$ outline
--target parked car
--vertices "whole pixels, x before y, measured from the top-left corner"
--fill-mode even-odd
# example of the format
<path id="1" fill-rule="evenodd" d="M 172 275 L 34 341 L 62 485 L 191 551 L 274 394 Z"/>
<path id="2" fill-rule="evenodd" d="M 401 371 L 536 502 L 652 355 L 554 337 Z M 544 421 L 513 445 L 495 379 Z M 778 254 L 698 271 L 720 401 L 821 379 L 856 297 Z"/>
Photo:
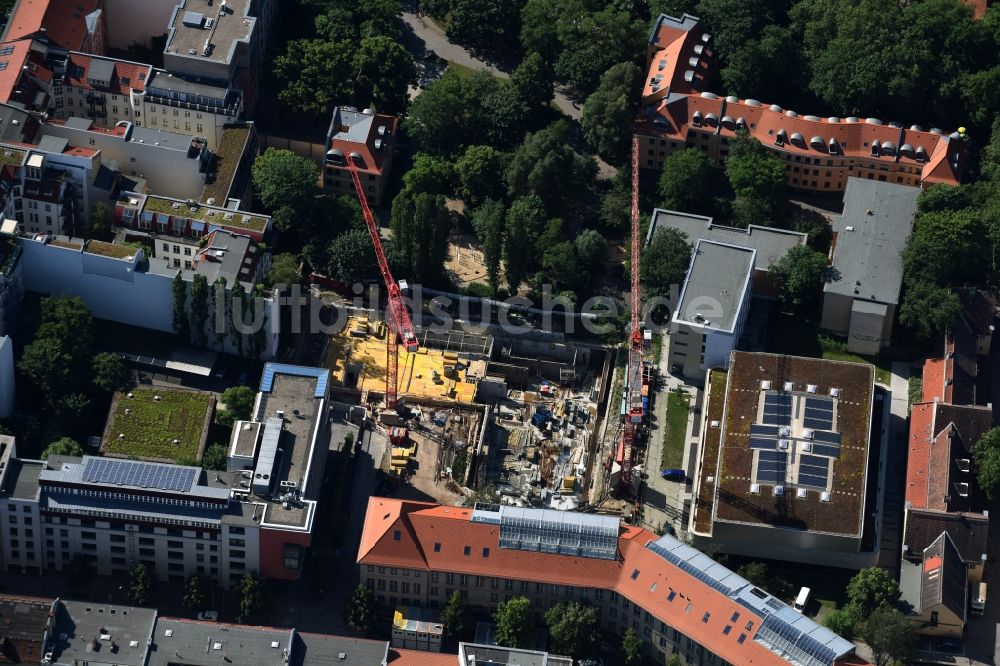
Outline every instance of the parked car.
<path id="1" fill-rule="evenodd" d="M 662 478 L 673 481 L 683 482 L 686 478 L 686 474 L 683 469 L 675 468 L 662 470 L 661 474 Z"/>
<path id="2" fill-rule="evenodd" d="M 207 610 L 198 613 L 197 618 L 198 620 L 207 621 L 218 621 L 218 612 L 213 610 Z"/>

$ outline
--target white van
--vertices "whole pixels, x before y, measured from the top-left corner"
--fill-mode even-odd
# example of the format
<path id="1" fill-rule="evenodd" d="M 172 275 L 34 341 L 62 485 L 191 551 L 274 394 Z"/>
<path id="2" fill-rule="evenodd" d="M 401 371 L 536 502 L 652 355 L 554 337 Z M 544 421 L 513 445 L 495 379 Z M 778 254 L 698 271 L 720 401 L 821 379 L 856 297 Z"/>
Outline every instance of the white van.
<path id="1" fill-rule="evenodd" d="M 806 587 L 802 587 L 799 592 L 794 603 L 794 609 L 798 612 L 803 613 L 808 603 L 811 592 L 810 588 Z"/>
<path id="2" fill-rule="evenodd" d="M 971 603 L 971 613 L 974 615 L 983 615 L 987 596 L 987 582 L 980 582 L 978 589 L 978 594 L 973 599 Z"/>

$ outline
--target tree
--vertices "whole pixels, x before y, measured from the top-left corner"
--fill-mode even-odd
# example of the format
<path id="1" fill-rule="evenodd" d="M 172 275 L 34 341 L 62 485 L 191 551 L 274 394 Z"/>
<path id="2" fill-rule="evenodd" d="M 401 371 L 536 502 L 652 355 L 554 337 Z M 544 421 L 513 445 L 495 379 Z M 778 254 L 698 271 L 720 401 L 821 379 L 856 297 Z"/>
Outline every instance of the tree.
<path id="1" fill-rule="evenodd" d="M 503 178 L 508 156 L 492 147 L 483 145 L 474 145 L 467 148 L 465 152 L 455 163 L 455 173 L 460 186 L 460 194 L 468 205 L 475 207 L 487 199 L 501 199 L 505 193 Z"/>
<path id="2" fill-rule="evenodd" d="M 197 273 L 193 276 L 190 302 L 191 316 L 191 340 L 193 344 L 199 345 L 205 343 L 205 325 L 208 313 L 208 287 L 207 280 L 204 275 Z"/>
<path id="3" fill-rule="evenodd" d="M 340 235 L 331 243 L 329 251 L 329 264 L 326 271 L 328 275 L 345 283 L 349 284 L 359 281 L 363 277 L 377 274 L 377 262 L 370 235 L 366 229 L 353 229 Z"/>
<path id="4" fill-rule="evenodd" d="M 151 601 L 152 587 L 152 577 L 148 566 L 144 563 L 140 562 L 130 570 L 129 581 L 129 597 L 133 604 L 140 606 L 146 606 Z"/>
<path id="5" fill-rule="evenodd" d="M 502 254 L 505 227 L 503 205 L 497 200 L 487 200 L 473 212 L 471 222 L 482 247 L 487 273 L 487 277 L 491 290 L 495 294 L 499 286 L 500 263 Z"/>
<path id="6" fill-rule="evenodd" d="M 74 380 L 72 371 L 73 357 L 64 350 L 60 340 L 51 338 L 38 338 L 25 346 L 18 367 L 27 377 L 43 391 L 51 405 L 57 404 L 59 400 L 71 390 Z"/>
<path id="7" fill-rule="evenodd" d="M 90 232 L 90 236 L 96 238 L 106 238 L 110 235 L 113 218 L 110 207 L 104 201 L 99 201 L 95 205 L 92 211 L 90 220 L 91 224 Z"/>
<path id="8" fill-rule="evenodd" d="M 585 96 L 595 89 L 602 74 L 618 63 L 630 60 L 642 49 L 641 44 L 648 27 L 641 22 L 633 22 L 628 12 L 619 9 L 612 2 L 600 11 L 588 12 L 581 6 L 560 8 L 563 15 L 556 21 L 556 30 L 562 50 L 555 61 L 555 73 Z"/>
<path id="9" fill-rule="evenodd" d="M 232 412 L 238 420 L 249 420 L 256 396 L 255 393 L 249 386 L 234 386 L 226 389 L 222 394 L 221 398 L 227 411 Z"/>
<path id="10" fill-rule="evenodd" d="M 205 580 L 200 576 L 194 575 L 187 578 L 184 585 L 184 592 L 182 602 L 185 608 L 190 612 L 197 612 L 205 609 L 207 601 L 205 586 Z"/>
<path id="11" fill-rule="evenodd" d="M 89 386 L 94 338 L 94 325 L 92 316 L 81 298 L 58 297 L 42 299 L 40 322 L 33 341 L 25 347 L 18 366 L 24 374 L 42 389 L 50 406 L 62 408 L 82 405 L 78 398 L 66 400 L 72 393 L 87 398 L 81 391 Z"/>
<path id="12" fill-rule="evenodd" d="M 573 602 L 553 606 L 544 615 L 549 630 L 552 651 L 579 659 L 593 654 L 599 632 L 599 621 L 597 609 L 592 606 L 588 606 Z"/>
<path id="13" fill-rule="evenodd" d="M 517 93 L 532 112 L 537 112 L 552 100 L 554 92 L 554 74 L 549 66 L 539 53 L 534 52 L 528 54 L 514 70 L 511 74 L 510 81 Z"/>
<path id="14" fill-rule="evenodd" d="M 583 107 L 580 124 L 583 134 L 588 143 L 603 158 L 613 164 L 622 164 L 626 162 L 631 151 L 632 131 L 632 122 L 635 117 L 639 98 L 636 84 L 642 74 L 639 69 L 633 62 L 623 62 L 609 69 L 601 76 L 599 86 L 587 99 Z"/>
<path id="15" fill-rule="evenodd" d="M 733 142 L 730 154 L 726 162 L 726 174 L 736 195 L 736 202 L 734 208 L 735 217 L 738 224 L 745 227 L 751 224 L 765 225 L 770 223 L 785 204 L 786 174 L 784 162 L 765 148 L 757 139 L 742 135 Z"/>
<path id="16" fill-rule="evenodd" d="M 674 654 L 670 656 L 670 660 L 667 662 L 667 666 L 684 666 L 680 659 L 678 655 Z"/>
<path id="17" fill-rule="evenodd" d="M 623 635 L 621 649 L 623 666 L 640 666 L 642 662 L 642 638 L 630 626 Z"/>
<path id="18" fill-rule="evenodd" d="M 1000 428 L 993 428 L 982 436 L 974 445 L 972 451 L 976 466 L 977 481 L 980 487 L 991 501 L 1000 496 Z"/>
<path id="19" fill-rule="evenodd" d="M 899 599 L 900 593 L 898 583 L 885 570 L 878 567 L 869 567 L 858 572 L 850 581 L 847 588 L 847 595 L 851 603 L 857 608 L 860 617 L 868 617 L 877 609 L 884 607 L 894 608 Z"/>
<path id="20" fill-rule="evenodd" d="M 588 186 L 596 173 L 596 165 L 593 160 L 579 155 L 570 147 L 570 126 L 564 121 L 559 121 L 543 129 L 527 135 L 524 141 L 515 151 L 506 172 L 508 192 L 512 198 L 534 192 L 541 198 L 550 212 L 561 210 L 570 199 L 577 198 Z"/>
<path id="21" fill-rule="evenodd" d="M 494 614 L 494 620 L 496 624 L 496 632 L 495 639 L 498 645 L 516 648 L 524 648 L 530 643 L 534 630 L 533 612 L 531 602 L 527 597 L 519 596 L 501 603 Z"/>
<path id="22" fill-rule="evenodd" d="M 374 617 L 375 607 L 375 598 L 372 589 L 366 585 L 360 583 L 354 590 L 344 607 L 344 621 L 349 630 L 360 631 L 369 627 Z"/>
<path id="23" fill-rule="evenodd" d="M 439 157 L 423 153 L 417 153 L 414 157 L 412 167 L 403 175 L 404 189 L 417 193 L 440 194 L 448 195 L 452 193 L 455 177 L 453 164 Z"/>
<path id="24" fill-rule="evenodd" d="M 755 561 L 744 564 L 737 569 L 736 573 L 755 586 L 766 590 L 769 586 L 770 575 L 766 563 Z"/>
<path id="25" fill-rule="evenodd" d="M 109 353 L 99 353 L 92 358 L 93 385 L 104 391 L 112 392 L 121 388 L 128 376 L 124 362 L 119 354 Z"/>
<path id="26" fill-rule="evenodd" d="M 440 275 L 448 253 L 448 237 L 451 227 L 451 217 L 442 195 L 422 192 L 416 192 L 405 187 L 392 202 L 391 225 L 393 236 L 393 264 L 413 283 L 427 283 Z"/>
<path id="27" fill-rule="evenodd" d="M 95 569 L 90 559 L 81 553 L 76 553 L 72 557 L 63 567 L 63 572 L 64 582 L 67 588 L 76 596 L 82 596 L 90 586 L 96 573 Z"/>
<path id="28" fill-rule="evenodd" d="M 287 229 L 290 223 L 305 214 L 316 191 L 317 169 L 315 163 L 288 150 L 269 148 L 256 158 L 252 167 L 252 178 L 256 194 L 262 203 L 273 212 L 286 208 L 292 213 L 280 216 L 274 222 L 283 230 Z"/>
<path id="29" fill-rule="evenodd" d="M 182 340 L 187 341 L 190 337 L 190 332 L 186 306 L 187 298 L 187 286 L 179 270 L 172 283 L 173 312 L 173 326 L 174 330 Z"/>
<path id="30" fill-rule="evenodd" d="M 78 457 L 84 455 L 84 451 L 80 444 L 73 439 L 68 437 L 63 437 L 47 445 L 41 454 L 41 460 L 48 460 L 51 455 Z"/>
<path id="31" fill-rule="evenodd" d="M 243 575 L 238 586 L 237 591 L 239 595 L 239 609 L 237 615 L 237 622 L 242 624 L 247 623 L 265 609 L 267 604 L 266 593 L 263 580 L 254 573 L 248 572 Z"/>
<path id="32" fill-rule="evenodd" d="M 593 229 L 586 229 L 573 241 L 575 250 L 581 267 L 588 272 L 594 271 L 599 267 L 604 251 L 606 243 L 604 237 L 600 233 Z"/>
<path id="33" fill-rule="evenodd" d="M 273 287 L 278 285 L 285 286 L 299 283 L 299 267 L 300 263 L 296 255 L 289 253 L 282 253 L 273 258 L 271 267 L 268 272 L 268 281 Z"/>
<path id="34" fill-rule="evenodd" d="M 857 622 L 856 612 L 856 608 L 849 604 L 846 606 L 828 613 L 823 617 L 822 624 L 829 629 L 847 640 L 853 640 L 854 627 Z"/>
<path id="35" fill-rule="evenodd" d="M 987 247 L 982 241 L 985 233 L 981 211 L 971 209 L 931 211 L 918 215 L 913 232 L 907 242 L 902 254 L 904 266 L 904 283 L 909 285 L 923 280 L 942 286 L 960 285 L 965 282 L 978 282 L 985 271 Z"/>
<path id="36" fill-rule="evenodd" d="M 379 35 L 362 38 L 353 60 L 353 70 L 356 74 L 356 82 L 354 88 L 355 100 L 359 106 L 373 106 L 384 113 L 400 114 L 406 109 L 408 88 L 417 82 L 416 69 L 412 57 L 407 49 L 390 37 Z"/>
<path id="37" fill-rule="evenodd" d="M 669 297 L 671 285 L 680 285 L 686 276 L 691 257 L 692 246 L 687 240 L 687 235 L 676 229 L 658 229 L 649 245 L 642 252 L 640 262 L 640 274 L 642 282 L 649 296 L 654 297 Z"/>
<path id="38" fill-rule="evenodd" d="M 602 197 L 598 217 L 602 230 L 612 236 L 619 237 L 624 231 L 630 227 L 631 195 L 630 168 L 620 170 L 613 178 L 610 185 Z"/>
<path id="39" fill-rule="evenodd" d="M 216 443 L 207 447 L 202 458 L 201 465 L 204 469 L 220 471 L 225 470 L 227 466 L 228 449 L 225 445 Z"/>
<path id="40" fill-rule="evenodd" d="M 664 160 L 663 169 L 660 176 L 658 193 L 660 198 L 660 206 L 669 210 L 692 213 L 707 213 L 707 203 L 714 171 L 705 154 L 696 148 L 688 148 L 683 150 L 673 152 Z"/>
<path id="41" fill-rule="evenodd" d="M 899 313 L 900 322 L 922 339 L 927 340 L 944 331 L 954 324 L 961 311 L 961 304 L 958 296 L 949 289 L 923 280 L 921 280 L 906 287 Z"/>
<path id="42" fill-rule="evenodd" d="M 446 634 L 452 637 L 458 637 L 462 632 L 465 626 L 465 615 L 466 611 L 464 603 L 459 592 L 455 591 L 448 599 L 442 609 L 441 618 Z"/>
<path id="43" fill-rule="evenodd" d="M 770 267 L 770 272 L 774 280 L 781 299 L 787 306 L 798 307 L 813 300 L 817 293 L 828 264 L 827 255 L 801 244 L 792 248 L 782 257 Z"/>
<path id="44" fill-rule="evenodd" d="M 278 97 L 290 110 L 318 117 L 329 112 L 337 100 L 349 97 L 352 83 L 352 58 L 354 50 L 349 41 L 335 43 L 320 39 L 300 39 L 288 42 L 285 54 L 275 57 L 275 74 L 280 83 Z"/>
<path id="45" fill-rule="evenodd" d="M 579 295 L 579 291 L 585 286 L 589 276 L 581 262 L 573 242 L 567 240 L 546 247 L 542 256 L 542 269 L 545 279 L 552 284 L 553 292 L 571 292 L 575 295 Z"/>
<path id="46" fill-rule="evenodd" d="M 892 662 L 908 663 L 914 653 L 916 642 L 916 626 L 897 609 L 885 606 L 876 609 L 865 621 L 863 635 L 865 643 L 869 646 L 875 666 L 886 666 Z"/>
<path id="47" fill-rule="evenodd" d="M 450 20 L 447 32 L 449 38 L 459 43 L 483 46 L 503 46 L 519 26 L 519 11 L 523 0 L 451 0 Z"/>
<path id="48" fill-rule="evenodd" d="M 506 219 L 506 229 L 503 253 L 506 279 L 511 292 L 516 292 L 522 282 L 539 264 L 538 239 L 546 224 L 546 215 L 543 202 L 535 193 L 514 200 L 507 212 Z"/>
<path id="49" fill-rule="evenodd" d="M 465 80 L 449 68 L 441 78 L 428 85 L 413 101 L 403 126 L 418 142 L 422 151 L 439 156 L 451 155 L 467 144 L 470 138 L 485 133 L 486 119 L 481 112 L 480 103 L 468 93 Z"/>

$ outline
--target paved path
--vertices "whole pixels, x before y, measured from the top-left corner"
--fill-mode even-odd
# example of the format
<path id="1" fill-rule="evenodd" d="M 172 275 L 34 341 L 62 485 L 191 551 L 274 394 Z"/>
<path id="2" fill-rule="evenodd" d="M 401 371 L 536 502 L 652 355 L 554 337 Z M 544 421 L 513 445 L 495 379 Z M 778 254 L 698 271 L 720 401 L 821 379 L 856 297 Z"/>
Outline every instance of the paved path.
<path id="1" fill-rule="evenodd" d="M 500 78 L 509 78 L 509 73 L 496 65 L 487 62 L 475 56 L 462 46 L 450 42 L 439 25 L 426 17 L 417 15 L 412 9 L 403 12 L 403 18 L 407 31 L 406 40 L 408 48 L 416 54 L 423 50 L 432 51 L 443 59 L 471 69 L 487 71 Z M 580 120 L 581 110 L 564 92 L 557 90 L 554 96 L 555 105 L 566 115 L 575 120 Z"/>

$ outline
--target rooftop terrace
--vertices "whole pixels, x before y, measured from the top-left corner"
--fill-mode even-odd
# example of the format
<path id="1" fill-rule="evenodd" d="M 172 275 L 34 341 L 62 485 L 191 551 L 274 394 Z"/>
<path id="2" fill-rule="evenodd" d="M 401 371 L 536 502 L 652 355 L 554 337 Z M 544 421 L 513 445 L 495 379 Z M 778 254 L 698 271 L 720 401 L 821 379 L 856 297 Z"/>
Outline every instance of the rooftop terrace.
<path id="1" fill-rule="evenodd" d="M 217 206 L 210 206 L 202 204 L 190 205 L 186 202 L 155 196 L 147 196 L 141 210 L 156 213 L 162 213 L 225 226 L 231 228 L 238 229 L 242 228 L 260 233 L 266 230 L 268 223 L 268 218 L 245 213 L 241 211 L 233 211 Z"/>

